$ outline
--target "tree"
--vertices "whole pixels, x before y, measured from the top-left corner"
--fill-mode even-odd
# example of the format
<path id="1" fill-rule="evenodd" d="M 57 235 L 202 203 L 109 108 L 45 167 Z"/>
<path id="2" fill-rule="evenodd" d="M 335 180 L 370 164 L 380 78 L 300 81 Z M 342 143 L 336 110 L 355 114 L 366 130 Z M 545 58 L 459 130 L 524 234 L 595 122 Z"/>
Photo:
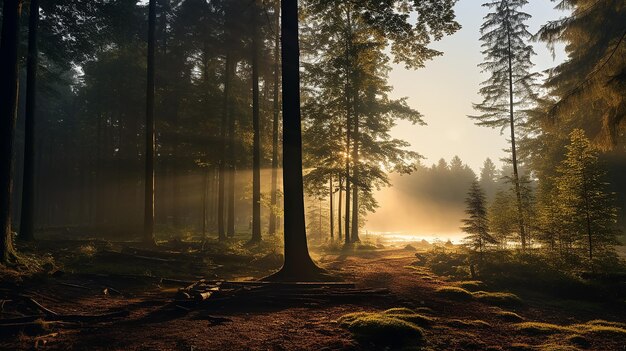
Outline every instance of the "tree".
<path id="1" fill-rule="evenodd" d="M 278 167 L 279 167 L 278 152 L 278 147 L 280 107 L 279 95 L 280 91 L 280 40 L 280 0 L 275 0 L 274 15 L 274 22 L 273 26 L 275 34 L 274 37 L 274 51 L 273 74 L 273 109 L 272 132 L 272 154 L 271 191 L 269 227 L 268 233 L 273 236 L 276 232 L 276 227 L 277 217 L 274 208 L 276 208 L 277 202 Z"/>
<path id="2" fill-rule="evenodd" d="M 302 166 L 302 141 L 300 101 L 300 70 L 298 26 L 298 0 L 283 0 L 281 4 L 282 20 L 281 30 L 282 62 L 282 86 L 283 126 L 283 165 L 284 209 L 284 264 L 280 271 L 268 278 L 272 280 L 291 280 L 314 279 L 319 277 L 320 270 L 311 259 L 308 250 L 306 231 Z"/>
<path id="3" fill-rule="evenodd" d="M 608 185 L 604 180 L 606 173 L 600 166 L 598 157 L 599 151 L 592 146 L 590 141 L 582 130 L 576 129 L 570 135 L 570 144 L 566 147 L 567 151 L 566 157 L 558 168 L 559 175 L 556 181 L 561 214 L 563 215 L 558 217 L 567 219 L 565 223 L 567 230 L 573 235 L 574 245 L 585 248 L 587 252 L 588 262 L 592 272 L 595 268 L 595 261 L 612 251 L 612 246 L 617 244 L 615 227 L 617 215 L 617 209 L 614 203 L 614 194 L 608 191 Z"/>
<path id="4" fill-rule="evenodd" d="M 515 232 L 516 222 L 516 213 L 515 194 L 509 191 L 499 190 L 495 194 L 494 199 L 489 207 L 488 216 L 492 236 L 497 240 L 501 247 L 506 247 L 508 242 L 511 238 L 511 233 Z"/>
<path id="5" fill-rule="evenodd" d="M 535 53 L 531 45 L 525 43 L 531 36 L 526 22 L 531 16 L 520 9 L 527 4 L 529 0 L 496 0 L 482 5 L 494 11 L 485 16 L 485 20 L 481 28 L 481 38 L 485 61 L 478 66 L 491 74 L 490 78 L 482 83 L 483 87 L 479 91 L 485 100 L 479 104 L 474 104 L 474 108 L 482 114 L 475 116 L 469 116 L 479 125 L 493 128 L 510 129 L 511 157 L 511 162 L 513 166 L 513 179 L 517 201 L 518 213 L 518 221 L 522 249 L 526 249 L 526 238 L 523 209 L 518 166 L 516 127 L 524 124 L 524 108 L 528 108 L 530 104 L 537 100 L 536 83 L 537 75 L 530 72 L 533 66 L 531 58 Z"/>
<path id="6" fill-rule="evenodd" d="M 19 84 L 18 70 L 19 22 L 22 4 L 22 0 L 4 0 L 2 15 L 2 30 L 0 38 L 0 99 L 2 103 L 0 107 L 0 238 L 0 263 L 7 264 L 15 259 L 15 252 L 13 244 L 11 220 L 11 209 L 13 162 L 13 142 L 15 130 Z"/>
<path id="7" fill-rule="evenodd" d="M 565 0 L 558 3 L 558 8 L 572 11 L 569 16 L 549 22 L 542 27 L 536 37 L 546 42 L 553 51 L 557 43 L 564 43 L 567 59 L 550 71 L 553 73 L 547 79 L 545 85 L 548 90 L 547 104 L 539 117 L 544 124 L 544 128 L 556 127 L 558 121 L 558 128 L 565 137 L 576 127 L 585 130 L 594 142 L 604 150 L 612 149 L 624 141 L 623 130 L 626 113 L 626 96 L 623 91 L 626 80 L 626 30 L 623 25 L 626 11 L 622 1 L 616 0 L 605 1 L 587 0 Z"/>
<path id="8" fill-rule="evenodd" d="M 494 244 L 498 242 L 495 239 L 489 232 L 489 222 L 487 217 L 486 202 L 484 193 L 480 186 L 478 181 L 474 180 L 468 192 L 466 200 L 466 213 L 468 217 L 463 220 L 464 226 L 460 228 L 469 235 L 465 239 L 473 249 L 478 251 L 482 257 L 484 247 L 488 244 Z"/>
<path id="9" fill-rule="evenodd" d="M 34 194 L 35 184 L 35 129 L 36 107 L 37 98 L 36 95 L 37 90 L 38 50 L 37 46 L 39 22 L 39 0 L 30 0 L 29 16 L 28 47 L 27 64 L 25 126 L 25 142 L 22 199 L 22 207 L 20 223 L 20 235 L 17 237 L 25 241 L 30 241 L 34 240 L 34 224 L 35 198 Z"/>
<path id="10" fill-rule="evenodd" d="M 251 12 L 252 18 L 253 35 L 252 42 L 252 79 L 253 101 L 253 194 L 252 199 L 253 205 L 252 228 L 252 242 L 261 242 L 261 188 L 260 170 L 261 154 L 260 135 L 259 96 L 259 52 L 260 30 L 258 21 L 259 11 L 255 2 Z"/>
<path id="11" fill-rule="evenodd" d="M 495 196 L 497 180 L 497 169 L 495 165 L 489 157 L 484 162 L 482 167 L 480 171 L 480 175 L 479 182 L 481 187 L 485 192 L 486 197 L 487 201 L 491 201 Z"/>
<path id="12" fill-rule="evenodd" d="M 147 70 L 146 120 L 146 138 L 145 171 L 144 231 L 143 240 L 144 244 L 155 245 L 154 232 L 154 191 L 155 187 L 154 176 L 154 164 L 156 137 L 154 126 L 155 125 L 154 118 L 155 71 L 156 21 L 156 0 L 149 0 L 148 37 Z"/>

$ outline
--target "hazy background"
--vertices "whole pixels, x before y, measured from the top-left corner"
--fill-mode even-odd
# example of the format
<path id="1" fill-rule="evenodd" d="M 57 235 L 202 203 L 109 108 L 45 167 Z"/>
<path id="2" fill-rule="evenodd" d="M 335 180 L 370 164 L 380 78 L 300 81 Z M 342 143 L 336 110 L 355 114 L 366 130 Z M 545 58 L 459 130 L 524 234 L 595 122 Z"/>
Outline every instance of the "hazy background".
<path id="1" fill-rule="evenodd" d="M 430 165 L 442 158 L 448 160 L 457 155 L 478 174 L 486 157 L 490 157 L 499 168 L 502 163 L 500 159 L 507 156 L 502 150 L 507 146 L 507 139 L 497 130 L 475 126 L 467 116 L 474 113 L 471 104 L 482 101 L 478 94 L 479 84 L 487 78 L 477 66 L 482 60 L 479 28 L 487 11 L 480 0 L 460 0 L 456 6 L 457 19 L 463 28 L 459 32 L 436 43 L 432 47 L 441 51 L 445 54 L 427 63 L 426 67 L 417 71 L 408 71 L 401 65 L 396 65 L 390 75 L 390 83 L 395 88 L 392 97 L 408 97 L 408 103 L 424 115 L 428 126 L 421 127 L 402 122 L 394 129 L 394 136 L 409 141 L 413 149 L 426 157 L 424 164 Z M 444 203 L 434 203 L 413 197 L 397 188 L 389 188 L 375 194 L 381 206 L 375 214 L 369 216 L 365 229 L 371 232 L 403 232 L 422 236 L 458 237 L 462 208 L 450 208 Z M 529 21 L 530 31 L 534 34 L 545 22 L 565 16 L 564 12 L 554 10 L 554 2 L 543 0 L 531 0 L 525 10 L 534 17 Z M 538 72 L 552 67 L 565 58 L 562 48 L 558 48 L 555 60 L 543 43 L 534 43 L 536 54 L 533 60 Z"/>

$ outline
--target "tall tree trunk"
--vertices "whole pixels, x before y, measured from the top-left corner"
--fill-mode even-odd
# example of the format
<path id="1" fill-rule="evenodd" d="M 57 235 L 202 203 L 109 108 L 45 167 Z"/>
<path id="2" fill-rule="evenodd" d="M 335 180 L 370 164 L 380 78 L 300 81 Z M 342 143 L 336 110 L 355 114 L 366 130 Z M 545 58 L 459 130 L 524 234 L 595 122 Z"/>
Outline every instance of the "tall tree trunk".
<path id="1" fill-rule="evenodd" d="M 36 106 L 36 93 L 38 58 L 38 53 L 37 42 L 39 22 L 39 0 L 31 0 L 30 6 L 29 23 L 28 51 L 27 62 L 27 82 L 26 99 L 25 122 L 25 141 L 22 199 L 22 205 L 20 227 L 20 235 L 17 237 L 25 241 L 34 241 L 34 194 L 35 180 L 34 176 L 35 160 L 35 128 Z"/>
<path id="2" fill-rule="evenodd" d="M 233 238 L 235 235 L 235 191 L 236 171 L 235 132 L 236 134 L 235 125 L 235 115 L 232 110 L 232 100 L 228 107 L 229 112 L 228 137 L 229 142 L 228 153 L 228 193 L 227 222 L 227 236 Z M 235 71 L 231 72 L 234 76 Z M 231 90 L 230 94 L 232 94 L 232 86 Z M 230 63 L 234 66 L 234 63 Z"/>
<path id="3" fill-rule="evenodd" d="M 329 218 L 330 230 L 330 235 L 331 241 L 334 241 L 334 218 L 333 197 L 334 199 L 333 178 L 331 173 L 329 181 L 329 208 L 330 206 L 329 212 L 330 220 Z"/>
<path id="4" fill-rule="evenodd" d="M 513 83 L 512 60 L 510 28 L 507 28 L 508 52 L 508 71 L 509 81 L 510 125 L 512 159 L 513 167 L 513 172 L 518 211 L 518 221 L 522 246 L 522 250 L 526 251 L 526 238 L 521 193 L 518 169 L 515 128 L 514 113 L 514 100 Z"/>
<path id="5" fill-rule="evenodd" d="M 283 156 L 284 218 L 284 264 L 280 271 L 268 279 L 275 280 L 292 280 L 318 279 L 320 270 L 311 259 L 308 250 L 306 231 L 302 166 L 302 145 L 300 99 L 300 81 L 298 23 L 298 0 L 282 0 L 281 5 L 282 13 L 281 40 L 282 44 L 283 122 Z"/>
<path id="6" fill-rule="evenodd" d="M 351 242 L 350 228 L 351 182 L 350 167 L 351 139 L 352 112 L 352 70 L 351 66 L 352 50 L 351 41 L 352 43 L 352 22 L 350 5 L 347 4 L 346 14 L 347 18 L 348 34 L 346 42 L 346 50 L 345 54 L 346 64 L 345 70 L 346 78 L 345 88 L 346 108 L 346 132 L 345 177 L 346 198 L 345 211 L 345 243 L 348 244 Z"/>
<path id="7" fill-rule="evenodd" d="M 219 240 L 222 241 L 226 239 L 226 231 L 224 219 L 226 171 L 227 156 L 226 153 L 226 136 L 228 125 L 230 106 L 231 75 L 232 67 L 232 61 L 230 53 L 227 53 L 225 61 L 224 104 L 223 108 L 220 135 L 220 156 L 219 169 L 218 208 L 218 232 Z"/>
<path id="8" fill-rule="evenodd" d="M 204 171 L 203 181 L 202 188 L 203 189 L 202 194 L 202 240 L 205 241 L 207 240 L 207 218 L 208 206 L 207 199 L 208 201 L 209 181 L 209 167 L 207 166 Z"/>
<path id="9" fill-rule="evenodd" d="M 338 216 L 337 220 L 338 224 L 338 239 L 341 241 L 343 237 L 342 214 L 342 210 L 343 188 L 343 182 L 341 177 L 339 177 L 339 181 L 338 200 L 338 207 L 337 205 Z"/>
<path id="10" fill-rule="evenodd" d="M 360 242 L 359 233 L 359 195 L 358 191 L 359 173 L 359 122 L 358 109 L 354 108 L 354 131 L 353 154 L 352 156 L 354 165 L 353 166 L 353 185 L 352 189 L 353 191 L 352 202 L 353 200 L 352 215 L 351 242 Z"/>
<path id="11" fill-rule="evenodd" d="M 273 106 L 272 141 L 272 160 L 271 183 L 271 209 L 269 221 L 269 234 L 273 236 L 276 232 L 276 227 L 277 217 L 275 211 L 277 204 L 278 162 L 278 155 L 279 119 L 280 113 L 279 98 L 280 50 L 280 1 L 276 0 L 275 5 L 275 21 L 274 26 L 276 35 L 275 38 L 274 59 Z"/>
<path id="12" fill-rule="evenodd" d="M 258 55 L 260 38 L 259 37 L 258 19 L 257 18 L 259 8 L 255 4 L 252 10 L 253 14 L 252 23 L 253 30 L 252 51 L 252 69 L 253 115 L 253 193 L 252 198 L 253 204 L 252 233 L 251 242 L 261 242 L 261 206 L 260 175 L 260 162 L 261 156 L 260 133 L 259 88 L 259 64 Z"/>
<path id="13" fill-rule="evenodd" d="M 0 263 L 8 263 L 14 260 L 15 254 L 12 237 L 11 214 L 12 181 L 13 167 L 13 144 L 17 112 L 17 105 L 19 86 L 18 66 L 19 22 L 22 4 L 22 0 L 4 0 L 2 30 L 0 40 L 0 101 L 3 101 L 0 105 L 0 232 Z"/>
<path id="14" fill-rule="evenodd" d="M 146 115 L 146 150 L 145 171 L 144 232 L 143 240 L 145 244 L 151 245 L 155 245 L 154 232 L 154 162 L 155 146 L 154 105 L 155 86 L 154 82 L 155 76 L 155 38 L 156 16 L 156 0 L 149 0 L 148 48 L 147 63 L 147 82 Z"/>

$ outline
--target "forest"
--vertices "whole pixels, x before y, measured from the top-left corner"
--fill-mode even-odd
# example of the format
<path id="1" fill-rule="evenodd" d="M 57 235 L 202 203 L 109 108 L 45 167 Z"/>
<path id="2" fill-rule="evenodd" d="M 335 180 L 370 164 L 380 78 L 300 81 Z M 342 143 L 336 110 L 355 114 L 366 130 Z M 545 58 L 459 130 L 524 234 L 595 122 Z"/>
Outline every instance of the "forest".
<path id="1" fill-rule="evenodd" d="M 2 0 L 0 46 L 0 350 L 486 350 L 529 351 L 626 350 L 626 31 L 626 0 Z M 468 55 L 450 58 L 460 66 L 476 53 L 481 59 L 473 71 L 458 75 L 453 66 L 433 80 L 412 79 L 411 72 L 426 72 L 448 55 L 446 44 L 461 47 Z M 413 95 L 438 86 L 451 90 L 429 105 L 463 105 L 468 115 L 426 114 Z M 425 145 L 416 133 L 437 133 L 433 121 L 463 130 L 454 143 L 440 134 L 441 144 Z M 394 85 L 412 86 L 408 96 L 400 96 Z M 474 89 L 455 95 L 455 89 L 469 81 Z M 469 20 L 479 18 L 479 29 Z"/>

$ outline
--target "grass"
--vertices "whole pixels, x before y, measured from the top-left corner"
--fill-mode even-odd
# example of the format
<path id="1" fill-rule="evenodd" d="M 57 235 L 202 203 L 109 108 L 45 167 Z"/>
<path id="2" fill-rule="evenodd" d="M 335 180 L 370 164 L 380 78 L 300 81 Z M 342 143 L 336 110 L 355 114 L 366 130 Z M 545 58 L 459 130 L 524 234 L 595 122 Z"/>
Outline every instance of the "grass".
<path id="1" fill-rule="evenodd" d="M 525 319 L 518 314 L 513 312 L 507 311 L 498 311 L 496 312 L 495 313 L 496 317 L 504 321 L 511 322 L 520 322 L 524 320 Z"/>
<path id="2" fill-rule="evenodd" d="M 380 313 L 360 312 L 348 314 L 339 318 L 338 323 L 343 327 L 349 330 L 357 340 L 385 346 L 410 345 L 420 344 L 424 339 L 423 329 L 416 323 L 408 320 L 415 318 L 416 314 L 409 310 L 405 309 L 392 309 Z M 424 318 L 429 317 L 420 316 Z"/>
<path id="3" fill-rule="evenodd" d="M 453 319 L 446 322 L 446 325 L 456 328 L 462 329 L 473 328 L 490 328 L 491 326 L 490 324 L 484 321 L 480 320 L 469 320 Z"/>
<path id="4" fill-rule="evenodd" d="M 531 335 L 550 335 L 565 332 L 573 332 L 574 330 L 570 328 L 553 324 L 548 323 L 536 322 L 522 322 L 514 325 L 514 328 L 519 331 Z"/>
<path id="5" fill-rule="evenodd" d="M 520 305 L 523 301 L 516 295 L 511 293 L 501 292 L 492 292 L 478 291 L 473 293 L 473 296 L 480 301 L 500 306 L 509 306 Z"/>
<path id="6" fill-rule="evenodd" d="M 489 292 L 483 291 L 471 292 L 461 287 L 455 286 L 442 286 L 435 291 L 440 295 L 451 299 L 465 301 L 475 299 L 479 301 L 499 306 L 512 306 L 521 304 L 522 300 L 515 294 L 504 292 Z"/>
<path id="7" fill-rule="evenodd" d="M 618 327 L 602 325 L 592 324 L 586 323 L 588 324 L 579 324 L 571 326 L 574 330 L 583 335 L 593 335 L 609 337 L 621 337 L 626 338 L 626 329 Z"/>
<path id="8" fill-rule="evenodd" d="M 456 300 L 460 300 L 464 301 L 473 299 L 472 293 L 465 289 L 459 287 L 451 286 L 442 286 L 435 291 L 441 296 Z"/>
<path id="9" fill-rule="evenodd" d="M 457 286 L 464 289 L 471 291 L 475 291 L 481 289 L 484 285 L 482 281 L 473 280 L 471 281 L 461 281 L 457 283 Z"/>

